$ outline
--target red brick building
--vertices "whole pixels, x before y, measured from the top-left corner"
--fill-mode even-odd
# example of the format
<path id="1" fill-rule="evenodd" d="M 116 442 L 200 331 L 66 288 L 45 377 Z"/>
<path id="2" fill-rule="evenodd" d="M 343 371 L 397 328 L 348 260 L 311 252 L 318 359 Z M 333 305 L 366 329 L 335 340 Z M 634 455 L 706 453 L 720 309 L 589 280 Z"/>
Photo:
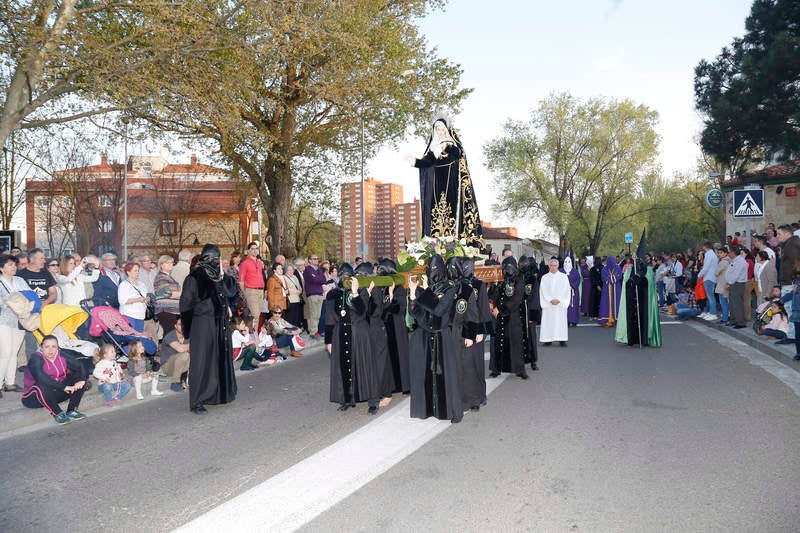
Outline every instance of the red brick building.
<path id="1" fill-rule="evenodd" d="M 252 239 L 257 215 L 253 208 L 255 197 L 251 187 L 232 180 L 227 170 L 199 163 L 194 155 L 188 164 L 172 164 L 160 156 L 130 156 L 126 166 L 101 156 L 100 164 L 58 171 L 51 180 L 29 180 L 26 184 L 27 246 L 43 248 L 48 255 L 58 256 L 72 249 L 81 253 L 101 253 L 110 250 L 122 255 L 125 203 L 127 196 L 127 240 L 129 256 L 147 252 L 152 254 L 175 253 L 182 248 L 198 249 L 208 241 L 221 246 L 224 255 Z M 127 193 L 124 185 L 127 178 Z"/>
<path id="2" fill-rule="evenodd" d="M 362 255 L 361 243 L 367 241 L 367 258 L 373 260 L 380 257 L 395 258 L 405 242 L 418 239 L 421 227 L 419 200 L 409 203 L 403 203 L 403 189 L 401 185 L 390 183 L 383 183 L 369 177 L 364 184 L 364 192 L 365 240 L 361 236 L 362 191 L 360 182 L 344 183 L 341 189 L 342 219 L 341 244 L 342 258 L 346 261 L 351 261 L 357 256 Z"/>

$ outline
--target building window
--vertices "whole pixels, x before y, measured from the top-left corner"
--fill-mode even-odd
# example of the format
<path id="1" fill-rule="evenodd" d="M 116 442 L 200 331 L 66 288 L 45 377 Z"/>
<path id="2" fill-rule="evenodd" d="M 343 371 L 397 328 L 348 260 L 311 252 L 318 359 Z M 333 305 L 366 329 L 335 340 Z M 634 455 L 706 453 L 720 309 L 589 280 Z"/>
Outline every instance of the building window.
<path id="1" fill-rule="evenodd" d="M 111 197 L 107 195 L 102 195 L 98 197 L 98 203 L 99 207 L 105 207 L 105 208 L 114 206 Z"/>
<path id="2" fill-rule="evenodd" d="M 44 207 L 49 206 L 50 202 L 50 198 L 46 197 L 36 197 L 36 205 L 39 207 Z"/>
<path id="3" fill-rule="evenodd" d="M 109 233 L 113 230 L 113 226 L 112 221 L 108 220 L 101 220 L 99 221 L 98 222 L 98 228 L 101 233 Z"/>
<path id="4" fill-rule="evenodd" d="M 177 235 L 176 222 L 174 219 L 162 219 L 160 225 L 160 236 L 172 236 Z"/>

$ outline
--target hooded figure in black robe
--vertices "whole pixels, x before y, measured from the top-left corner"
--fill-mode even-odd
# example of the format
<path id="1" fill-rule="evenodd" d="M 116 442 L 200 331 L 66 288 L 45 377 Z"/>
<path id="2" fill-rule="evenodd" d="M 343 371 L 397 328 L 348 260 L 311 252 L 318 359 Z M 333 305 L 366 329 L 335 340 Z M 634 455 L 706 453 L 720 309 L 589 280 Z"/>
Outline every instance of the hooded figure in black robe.
<path id="1" fill-rule="evenodd" d="M 367 287 L 359 287 L 359 295 L 363 300 L 366 307 L 367 324 L 369 328 L 369 339 L 372 347 L 365 376 L 369 378 L 369 393 L 365 388 L 364 392 L 367 397 L 370 414 L 376 414 L 380 398 L 391 398 L 395 383 L 389 352 L 385 325 L 383 321 L 384 307 L 384 300 L 382 291 L 371 285 Z M 369 262 L 363 262 L 354 269 L 356 278 L 374 275 L 374 266 Z"/>
<path id="2" fill-rule="evenodd" d="M 189 394 L 191 411 L 197 414 L 207 413 L 204 405 L 230 403 L 236 398 L 237 386 L 234 372 L 231 333 L 229 329 L 229 320 L 230 312 L 222 284 L 223 278 L 221 267 L 219 247 L 211 244 L 205 244 L 199 257 L 198 265 L 185 279 L 180 299 L 180 311 L 184 334 L 190 341 L 192 348 L 190 364 L 190 383 Z"/>
<path id="3" fill-rule="evenodd" d="M 486 405 L 487 401 L 485 373 L 485 336 L 493 333 L 493 319 L 489 305 L 488 288 L 484 282 L 474 276 L 474 259 L 467 257 L 459 257 L 462 275 L 470 285 L 476 297 L 479 323 L 479 332 L 472 347 L 467 348 L 468 356 L 464 359 L 469 362 L 463 371 L 465 376 L 464 383 L 474 382 L 479 388 L 480 405 Z M 473 409 L 475 397 L 479 395 L 471 389 L 462 390 L 462 397 L 465 405 Z"/>
<path id="4" fill-rule="evenodd" d="M 329 292 L 326 298 L 326 316 L 325 339 L 330 355 L 330 402 L 341 404 L 339 410 L 345 411 L 359 402 L 368 402 L 368 411 L 371 415 L 377 412 L 380 397 L 387 392 L 383 377 L 384 367 L 377 368 L 376 345 L 369 322 L 369 314 L 371 298 L 366 289 L 359 289 L 357 279 L 351 266 L 346 263 L 341 265 L 339 270 L 340 282 L 339 286 Z M 360 271 L 361 275 L 372 271 L 372 265 L 368 263 Z M 345 288 L 346 279 L 351 279 L 351 288 Z M 386 358 L 385 348 L 382 355 Z"/>
<path id="5" fill-rule="evenodd" d="M 484 330 L 478 306 L 477 294 L 471 284 L 469 279 L 465 277 L 463 269 L 464 264 L 461 257 L 451 257 L 446 264 L 447 276 L 457 291 L 454 316 L 452 326 L 458 360 L 459 380 L 462 396 L 462 405 L 474 411 L 478 411 L 485 398 L 484 359 L 481 353 L 480 361 L 476 361 L 473 349 L 478 338 Z"/>
<path id="6" fill-rule="evenodd" d="M 525 318 L 524 323 L 527 327 L 525 329 L 526 336 L 525 336 L 528 358 L 524 361 L 530 364 L 532 370 L 538 370 L 538 342 L 536 325 L 541 321 L 541 305 L 539 297 L 539 278 L 537 265 L 534 260 L 525 256 L 521 256 L 519 262 L 519 274 L 524 281 L 525 287 L 525 300 L 523 304 Z"/>
<path id="7" fill-rule="evenodd" d="M 632 346 L 636 345 L 643 346 L 648 346 L 648 334 L 649 290 L 646 267 L 643 261 L 636 256 L 631 266 L 629 266 L 626 273 L 628 278 L 624 285 L 625 295 L 625 309 L 627 321 L 627 345 Z"/>
<path id="8" fill-rule="evenodd" d="M 420 185 L 422 224 L 422 235 L 435 237 L 446 236 L 455 236 L 459 239 L 465 239 L 467 245 L 481 249 L 485 247 L 478 207 L 463 146 L 455 131 L 445 117 L 434 120 L 426 151 L 421 159 L 414 159 L 414 166 L 420 169 Z"/>
<path id="9" fill-rule="evenodd" d="M 502 263 L 503 281 L 493 286 L 489 298 L 494 304 L 496 321 L 493 339 L 493 348 L 490 360 L 490 377 L 496 377 L 502 372 L 512 372 L 524 379 L 528 379 L 524 364 L 528 356 L 526 344 L 526 336 L 527 325 L 524 321 L 525 284 L 523 278 L 518 274 L 516 260 L 512 257 L 506 257 Z"/>
<path id="10" fill-rule="evenodd" d="M 456 423 L 461 421 L 463 415 L 456 343 L 451 326 L 458 290 L 446 278 L 444 261 L 440 255 L 433 255 L 427 268 L 428 288 L 419 288 L 413 280 L 409 282 L 410 296 L 409 308 L 417 326 L 410 337 L 410 417 L 423 419 L 431 416 Z"/>
<path id="11" fill-rule="evenodd" d="M 592 267 L 589 272 L 590 280 L 589 308 L 588 315 L 590 320 L 596 320 L 598 316 L 603 283 L 602 280 L 602 261 L 600 257 L 594 257 L 594 262 Z"/>
<path id="12" fill-rule="evenodd" d="M 403 286 L 375 288 L 382 297 L 383 306 L 382 320 L 385 328 L 388 351 L 394 379 L 393 392 L 408 393 L 410 389 L 409 382 L 409 337 L 405 319 L 407 307 L 407 292 Z M 393 260 L 387 259 L 381 259 L 376 268 L 376 274 L 382 276 L 396 274 L 396 266 Z"/>

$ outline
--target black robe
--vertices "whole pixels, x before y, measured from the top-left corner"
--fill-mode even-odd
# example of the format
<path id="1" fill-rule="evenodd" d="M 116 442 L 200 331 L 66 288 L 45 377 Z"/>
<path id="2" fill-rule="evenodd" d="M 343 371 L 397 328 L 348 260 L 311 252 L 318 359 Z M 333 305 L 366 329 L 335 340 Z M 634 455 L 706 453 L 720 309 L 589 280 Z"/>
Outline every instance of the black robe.
<path id="1" fill-rule="evenodd" d="M 431 416 L 444 420 L 460 420 L 463 414 L 456 347 L 451 325 L 457 293 L 456 287 L 449 286 L 437 293 L 430 289 L 418 289 L 416 299 L 410 302 L 410 311 L 418 326 L 411 335 L 409 345 L 410 353 L 410 417 L 423 419 Z"/>
<path id="2" fill-rule="evenodd" d="M 180 299 L 180 311 L 184 335 L 190 339 L 191 351 L 189 377 L 190 383 L 189 393 L 190 409 L 201 405 L 230 403 L 236 398 L 237 386 L 233 365 L 231 333 L 229 329 L 229 310 L 221 281 L 214 281 L 209 278 L 204 269 L 197 267 L 185 278 Z"/>
<path id="3" fill-rule="evenodd" d="M 592 318 L 597 318 L 599 313 L 599 309 L 602 291 L 602 265 L 593 265 L 589 272 L 590 280 L 590 285 L 589 306 L 588 316 Z"/>
<path id="4" fill-rule="evenodd" d="M 527 325 L 525 338 L 526 342 L 526 348 L 528 357 L 525 362 L 530 363 L 532 368 L 538 361 L 538 339 L 536 326 L 541 320 L 541 304 L 539 294 L 539 278 L 537 273 L 530 272 L 525 275 L 525 291 L 526 297 L 523 306 L 525 310 L 525 324 Z"/>
<path id="5" fill-rule="evenodd" d="M 385 369 L 386 365 L 376 366 L 377 358 L 375 352 L 376 340 L 369 323 L 369 299 L 365 289 L 359 289 L 358 296 L 353 296 L 350 290 L 336 288 L 329 292 L 327 298 L 325 342 L 332 345 L 330 357 L 330 401 L 339 404 L 353 405 L 358 402 L 375 401 L 386 394 Z M 388 364 L 385 348 L 382 355 Z"/>
<path id="6" fill-rule="evenodd" d="M 407 293 L 405 287 L 395 286 L 393 296 L 390 301 L 388 288 L 376 289 L 382 292 L 384 305 L 382 319 L 386 332 L 387 342 L 394 380 L 394 392 L 408 393 L 410 389 L 409 382 L 409 337 L 405 319 L 407 304 Z"/>
<path id="7" fill-rule="evenodd" d="M 489 296 L 498 310 L 495 326 L 495 334 L 493 338 L 493 347 L 489 367 L 492 372 L 504 372 L 521 373 L 525 371 L 524 364 L 529 357 L 526 344 L 527 334 L 527 325 L 524 321 L 525 317 L 524 305 L 525 297 L 525 283 L 521 276 L 514 277 L 494 285 Z"/>
<path id="8" fill-rule="evenodd" d="M 358 293 L 364 301 L 367 308 L 367 322 L 369 326 L 369 334 L 372 345 L 371 356 L 371 365 L 374 370 L 374 378 L 378 385 L 379 396 L 371 396 L 367 399 L 374 399 L 380 397 L 390 397 L 394 389 L 395 382 L 388 344 L 387 332 L 383 321 L 384 305 L 383 295 L 381 290 L 373 288 L 371 295 L 365 288 L 361 288 Z"/>
<path id="9" fill-rule="evenodd" d="M 631 346 L 640 344 L 640 335 L 641 337 L 641 346 L 648 346 L 648 281 L 644 272 L 640 270 L 641 274 L 636 274 L 631 270 L 629 278 L 625 285 L 626 297 L 627 338 L 627 344 Z M 628 268 L 633 270 L 632 266 Z"/>
<path id="10" fill-rule="evenodd" d="M 485 339 L 486 335 L 493 335 L 494 329 L 493 317 L 489 305 L 488 286 L 481 280 L 474 277 L 470 277 L 469 282 L 472 287 L 477 299 L 477 307 L 479 315 L 480 328 L 480 332 L 483 336 L 479 342 L 475 342 L 472 347 L 467 349 L 471 354 L 471 360 L 476 372 L 476 379 L 480 381 L 481 385 L 481 405 L 486 405 L 487 401 L 485 371 L 485 353 L 486 343 Z"/>
<path id="11" fill-rule="evenodd" d="M 456 282 L 458 293 L 455 305 L 455 312 L 451 328 L 454 336 L 458 361 L 459 379 L 463 407 L 477 407 L 485 403 L 485 390 L 484 357 L 482 352 L 476 358 L 475 341 L 477 336 L 483 334 L 484 328 L 478 303 L 478 295 L 468 279 L 464 279 Z M 472 346 L 468 347 L 464 344 L 466 339 L 473 342 Z"/>

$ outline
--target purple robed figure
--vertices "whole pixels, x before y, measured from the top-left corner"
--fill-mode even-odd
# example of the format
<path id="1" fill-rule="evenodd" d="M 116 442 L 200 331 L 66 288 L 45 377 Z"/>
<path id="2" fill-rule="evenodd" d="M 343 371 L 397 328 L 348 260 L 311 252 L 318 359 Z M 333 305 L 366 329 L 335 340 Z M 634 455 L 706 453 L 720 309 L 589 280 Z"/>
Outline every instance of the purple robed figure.
<path id="1" fill-rule="evenodd" d="M 569 325 L 577 324 L 580 320 L 580 305 L 579 298 L 580 276 L 579 272 L 572 265 L 572 260 L 569 256 L 564 259 L 563 267 L 560 270 L 567 275 L 571 291 L 571 296 L 570 303 L 567 314 L 567 321 Z"/>
<path id="2" fill-rule="evenodd" d="M 581 297 L 580 310 L 583 315 L 587 316 L 589 312 L 589 303 L 591 292 L 590 268 L 591 266 L 589 263 L 591 258 L 593 264 L 593 257 L 587 257 L 585 262 L 580 264 L 581 282 Z"/>
<path id="3" fill-rule="evenodd" d="M 603 283 L 598 318 L 598 323 L 603 326 L 608 327 L 615 327 L 617 318 L 622 285 L 622 270 L 617 264 L 614 256 L 608 256 L 606 260 L 606 265 L 602 268 L 601 277 Z"/>

